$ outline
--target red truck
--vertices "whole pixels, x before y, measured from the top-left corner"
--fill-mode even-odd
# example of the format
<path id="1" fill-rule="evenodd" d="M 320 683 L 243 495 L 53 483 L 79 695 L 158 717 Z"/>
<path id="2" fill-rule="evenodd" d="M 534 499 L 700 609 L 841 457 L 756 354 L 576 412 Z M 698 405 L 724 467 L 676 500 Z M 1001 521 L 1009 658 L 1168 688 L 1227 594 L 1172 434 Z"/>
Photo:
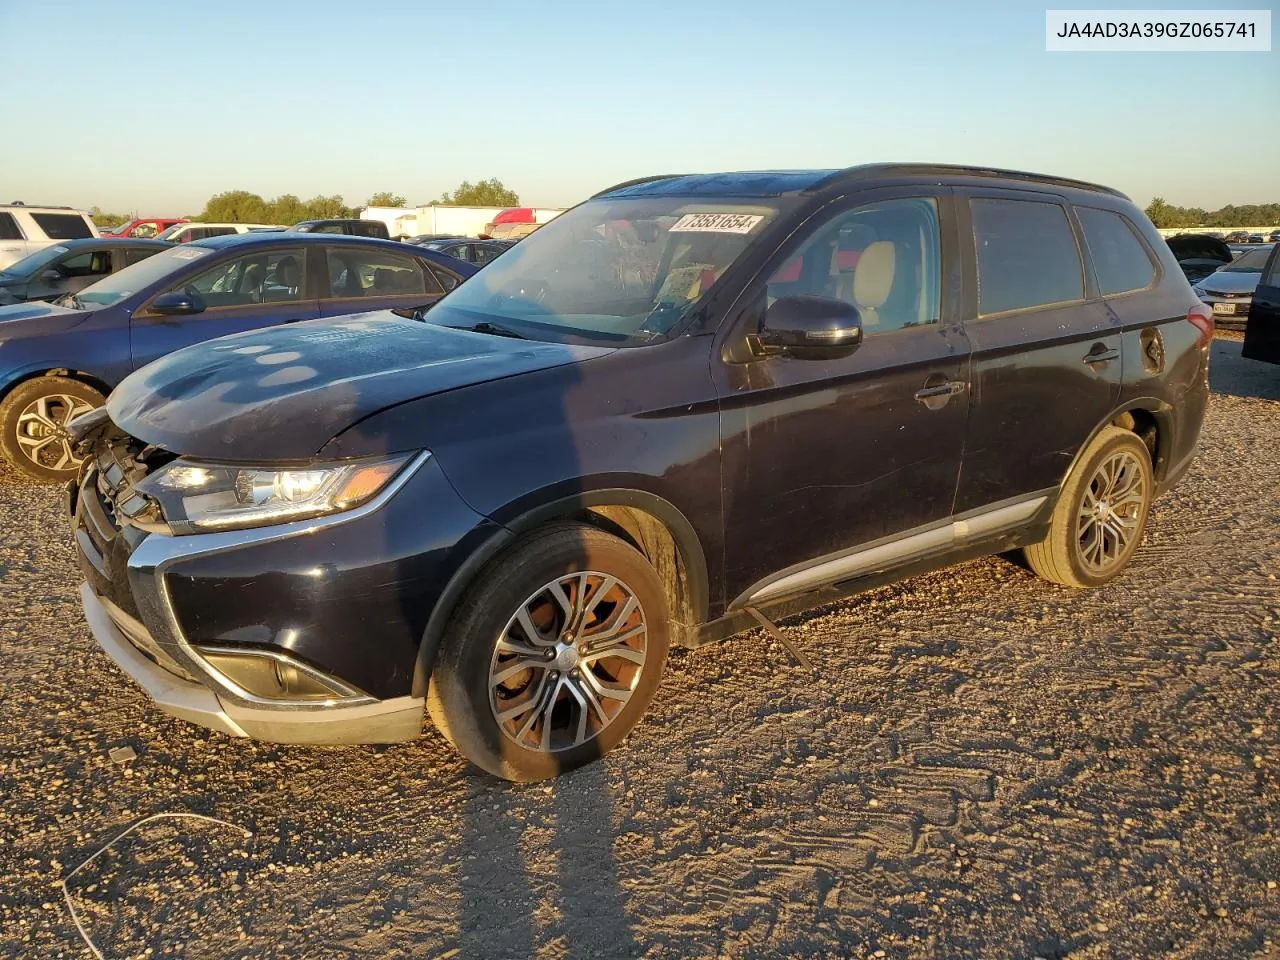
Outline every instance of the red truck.
<path id="1" fill-rule="evenodd" d="M 184 218 L 134 218 L 117 227 L 101 231 L 100 236 L 124 238 L 128 237 L 143 238 L 152 238 L 162 231 L 173 225 L 189 222 Z"/>

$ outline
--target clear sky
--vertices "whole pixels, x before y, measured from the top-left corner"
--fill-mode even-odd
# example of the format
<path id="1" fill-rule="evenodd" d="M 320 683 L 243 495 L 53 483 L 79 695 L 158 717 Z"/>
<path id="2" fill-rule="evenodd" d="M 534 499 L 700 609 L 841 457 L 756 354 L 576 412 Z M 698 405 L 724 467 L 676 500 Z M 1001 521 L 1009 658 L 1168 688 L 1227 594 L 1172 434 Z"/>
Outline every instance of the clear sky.
<path id="1" fill-rule="evenodd" d="M 1280 53 L 1045 53 L 1045 8 L 1091 7 L 1091 3 L 857 2 L 850 0 L 643 0 L 490 0 L 480 3 L 411 0 L 78 1 L 0 0 L 0 97 L 6 120 L 0 148 L 0 197 L 163 216 L 197 213 L 212 193 L 241 188 L 266 196 L 340 194 L 353 206 L 382 189 L 425 203 L 466 179 L 499 178 L 531 205 L 564 206 L 619 180 L 652 173 L 840 166 L 875 160 L 923 160 L 1004 166 L 1095 180 L 1120 188 L 1144 206 L 1154 194 L 1186 207 L 1280 201 Z M 1267 7 L 1267 3 L 1164 0 L 1161 8 Z"/>

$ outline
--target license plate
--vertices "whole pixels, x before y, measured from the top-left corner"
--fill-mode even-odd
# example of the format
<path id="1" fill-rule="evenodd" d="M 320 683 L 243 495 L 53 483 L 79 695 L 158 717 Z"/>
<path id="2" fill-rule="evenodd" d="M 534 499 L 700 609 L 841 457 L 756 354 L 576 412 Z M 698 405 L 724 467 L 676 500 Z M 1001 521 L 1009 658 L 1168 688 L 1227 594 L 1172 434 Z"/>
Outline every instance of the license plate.
<path id="1" fill-rule="evenodd" d="M 1235 313 L 1235 304 L 1233 303 L 1218 302 L 1212 305 L 1213 312 L 1216 314 L 1223 314 L 1230 315 Z"/>

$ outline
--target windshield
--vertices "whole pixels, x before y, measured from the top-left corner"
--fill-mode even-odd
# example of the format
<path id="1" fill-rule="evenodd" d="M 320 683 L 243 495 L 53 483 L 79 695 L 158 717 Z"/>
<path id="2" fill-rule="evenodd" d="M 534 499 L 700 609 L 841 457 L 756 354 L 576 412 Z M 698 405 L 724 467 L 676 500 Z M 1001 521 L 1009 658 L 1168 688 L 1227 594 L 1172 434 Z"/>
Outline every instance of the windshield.
<path id="1" fill-rule="evenodd" d="M 568 339 L 625 346 L 642 344 L 664 335 L 678 323 L 690 305 L 704 295 L 777 213 L 777 207 L 760 202 L 648 198 L 591 201 L 559 216 L 496 259 L 443 300 L 427 315 L 428 321 L 467 329 L 484 322 L 503 326 L 534 339 Z"/>
<path id="2" fill-rule="evenodd" d="M 80 291 L 74 296 L 81 305 L 93 308 L 112 305 L 149 287 L 194 261 L 213 252 L 209 249 L 195 245 L 186 245 L 173 249 L 167 249 L 112 274 Z"/>
<path id="3" fill-rule="evenodd" d="M 1272 250 L 1270 246 L 1250 250 L 1242 254 L 1230 264 L 1221 268 L 1221 272 L 1241 273 L 1246 272 L 1261 272 L 1265 266 Z"/>
<path id="4" fill-rule="evenodd" d="M 68 252 L 69 248 L 62 245 L 54 245 L 40 250 L 4 268 L 3 272 L 12 275 L 27 278 L 33 277 L 46 266 Z"/>

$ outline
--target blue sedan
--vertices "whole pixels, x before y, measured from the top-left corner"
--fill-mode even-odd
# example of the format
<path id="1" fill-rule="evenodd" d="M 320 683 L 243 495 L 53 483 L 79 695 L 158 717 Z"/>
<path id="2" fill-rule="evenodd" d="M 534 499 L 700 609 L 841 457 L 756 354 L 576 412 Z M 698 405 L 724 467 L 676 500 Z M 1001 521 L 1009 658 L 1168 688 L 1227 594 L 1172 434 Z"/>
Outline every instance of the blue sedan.
<path id="1" fill-rule="evenodd" d="M 470 264 L 417 246 L 363 238 L 307 233 L 252 233 L 216 237 L 167 249 L 55 302 L 0 307 L 0 452 L 18 470 L 40 480 L 72 479 L 79 465 L 65 428 L 72 419 L 102 404 L 107 393 L 133 370 L 177 349 L 209 339 L 256 328 L 351 313 L 389 309 L 415 311 L 430 305 L 478 269 Z"/>

